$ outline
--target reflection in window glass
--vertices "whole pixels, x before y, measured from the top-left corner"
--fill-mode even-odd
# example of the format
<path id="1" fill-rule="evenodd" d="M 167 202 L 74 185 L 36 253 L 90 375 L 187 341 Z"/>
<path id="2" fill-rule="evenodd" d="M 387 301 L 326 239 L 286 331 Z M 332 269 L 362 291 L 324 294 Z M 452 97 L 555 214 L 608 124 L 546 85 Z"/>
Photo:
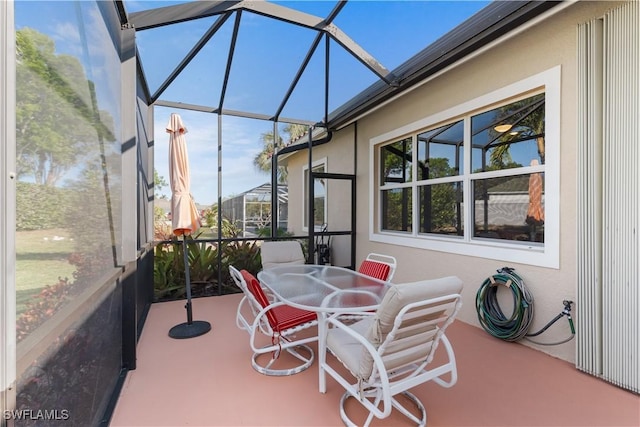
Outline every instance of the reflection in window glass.
<path id="1" fill-rule="evenodd" d="M 528 166 L 532 159 L 539 159 L 540 164 L 545 164 L 545 94 L 540 94 L 535 96 L 494 109 L 475 116 L 471 117 L 472 135 L 472 172 L 499 170 Z"/>
<path id="2" fill-rule="evenodd" d="M 463 120 L 424 132 L 418 135 L 418 180 L 423 180 L 441 177 L 458 175 L 462 169 L 463 161 Z"/>
<path id="3" fill-rule="evenodd" d="M 412 181 L 412 138 L 406 138 L 406 139 L 386 145 L 381 148 L 381 179 L 382 185 L 394 183 L 404 183 Z"/>
<path id="4" fill-rule="evenodd" d="M 383 190 L 381 195 L 382 201 L 382 229 L 392 231 L 412 231 L 412 193 L 411 188 L 400 188 L 402 189 Z"/>
<path id="5" fill-rule="evenodd" d="M 102 418 L 122 365 L 122 286 L 114 286 L 112 277 L 122 263 L 122 186 L 132 184 L 123 182 L 121 150 L 122 83 L 119 41 L 113 6 L 107 2 L 74 1 L 44 2 L 15 2 L 16 46 L 16 158 L 17 168 L 16 227 L 16 275 L 18 371 L 16 377 L 16 410 L 22 411 L 34 408 L 60 408 L 69 412 L 68 425 L 98 425 Z M 135 221 L 135 211 L 126 219 Z"/>
<path id="6" fill-rule="evenodd" d="M 472 181 L 473 185 L 474 205 L 473 211 L 474 227 L 474 237 L 544 243 L 544 173 L 539 173 L 529 174 Z"/>
<path id="7" fill-rule="evenodd" d="M 418 186 L 419 198 L 419 202 L 420 233 L 428 233 L 452 235 L 463 235 L 462 190 L 462 183 L 458 182 L 441 184 Z"/>
<path id="8" fill-rule="evenodd" d="M 122 178 L 120 167 L 120 93 L 112 89 L 120 85 L 120 61 L 117 51 L 102 48 L 97 40 L 109 41 L 110 37 L 94 2 L 71 2 L 39 3 L 39 8 L 50 8 L 52 22 L 46 27 L 34 30 L 28 17 L 35 16 L 28 1 L 16 8 L 16 40 L 17 56 L 16 79 L 16 103 L 18 188 L 17 203 L 17 335 L 19 342 L 32 333 L 81 292 L 118 264 L 121 230 L 120 215 Z M 74 33 L 73 41 L 43 32 L 56 23 Z M 78 24 L 78 19 L 87 20 L 84 26 Z M 83 28 L 91 29 L 91 34 L 83 32 Z"/>
<path id="9" fill-rule="evenodd" d="M 373 201 L 372 221 L 374 229 L 370 239 L 374 241 L 489 258 L 494 257 L 526 264 L 554 267 L 558 265 L 557 205 L 558 189 L 557 178 L 549 185 L 545 177 L 551 180 L 557 176 L 559 137 L 558 113 L 560 109 L 560 76 L 558 67 L 520 81 L 501 91 L 492 92 L 371 139 L 371 156 L 377 169 L 370 172 L 376 179 L 371 186 L 378 196 Z M 392 170 L 401 171 L 401 164 L 403 139 L 414 141 L 413 153 L 414 175 L 390 174 Z M 414 198 L 411 213 L 406 202 L 412 192 Z M 407 230 L 402 235 L 397 230 Z M 486 251 L 490 247 L 497 251 Z"/>

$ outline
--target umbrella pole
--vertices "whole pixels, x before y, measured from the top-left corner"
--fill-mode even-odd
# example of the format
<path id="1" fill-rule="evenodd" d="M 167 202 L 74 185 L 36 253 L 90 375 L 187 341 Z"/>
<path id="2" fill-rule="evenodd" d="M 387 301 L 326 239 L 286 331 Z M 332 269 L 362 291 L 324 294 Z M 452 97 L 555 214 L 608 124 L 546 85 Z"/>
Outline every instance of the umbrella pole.
<path id="1" fill-rule="evenodd" d="M 188 261 L 188 249 L 187 244 L 186 233 L 183 237 L 183 256 L 185 268 L 186 292 L 187 302 L 185 306 L 187 313 L 187 324 L 192 325 L 193 321 L 191 300 L 192 298 L 191 294 L 190 273 L 190 267 Z"/>
<path id="2" fill-rule="evenodd" d="M 178 339 L 196 337 L 205 334 L 211 329 L 210 323 L 205 321 L 193 321 L 192 311 L 191 296 L 190 271 L 188 260 L 188 255 L 187 238 L 185 233 L 183 236 L 183 254 L 185 269 L 186 288 L 187 302 L 185 306 L 187 313 L 187 322 L 175 326 L 170 329 L 169 334 L 170 337 Z"/>

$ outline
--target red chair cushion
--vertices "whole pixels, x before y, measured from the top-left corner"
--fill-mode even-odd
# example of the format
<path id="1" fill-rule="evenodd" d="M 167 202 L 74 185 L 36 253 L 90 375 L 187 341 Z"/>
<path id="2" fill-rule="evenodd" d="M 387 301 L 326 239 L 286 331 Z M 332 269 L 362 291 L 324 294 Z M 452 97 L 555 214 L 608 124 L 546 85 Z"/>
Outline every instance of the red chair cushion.
<path id="1" fill-rule="evenodd" d="M 241 274 L 245 281 L 250 292 L 251 292 L 262 307 L 265 308 L 270 305 L 270 302 L 266 296 L 259 282 L 255 276 L 246 270 L 242 269 Z M 270 326 L 275 329 L 275 325 L 277 325 L 277 320 L 272 309 L 266 313 Z"/>
<path id="2" fill-rule="evenodd" d="M 390 266 L 387 264 L 369 260 L 364 260 L 360 266 L 358 271 L 361 273 L 377 279 L 386 281 L 390 271 Z"/>
<path id="3" fill-rule="evenodd" d="M 317 316 L 315 312 L 308 311 L 289 306 L 283 305 L 267 311 L 266 315 L 272 329 L 279 332 L 317 319 Z M 246 270 L 241 270 L 241 273 L 250 291 L 263 308 L 271 305 L 263 290 L 259 282 L 255 276 Z"/>
<path id="4" fill-rule="evenodd" d="M 291 306 L 283 305 L 274 308 L 275 316 L 277 320 L 277 325 L 271 325 L 273 329 L 279 332 L 309 322 L 317 320 L 317 314 L 314 312 L 304 310 Z"/>

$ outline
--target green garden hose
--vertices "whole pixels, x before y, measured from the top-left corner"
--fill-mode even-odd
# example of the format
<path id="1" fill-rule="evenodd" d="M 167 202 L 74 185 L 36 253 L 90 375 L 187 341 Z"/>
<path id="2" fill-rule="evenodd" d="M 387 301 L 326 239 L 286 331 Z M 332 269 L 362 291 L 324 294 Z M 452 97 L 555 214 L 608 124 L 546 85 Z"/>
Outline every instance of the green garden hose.
<path id="1" fill-rule="evenodd" d="M 533 297 L 526 288 L 523 280 L 510 267 L 504 267 L 483 282 L 476 295 L 476 307 L 479 321 L 482 326 L 489 334 L 506 341 L 517 341 L 525 337 L 532 321 L 534 312 Z M 503 312 L 497 300 L 497 294 L 500 286 L 508 287 L 512 294 L 514 306 L 513 312 L 508 318 Z"/>

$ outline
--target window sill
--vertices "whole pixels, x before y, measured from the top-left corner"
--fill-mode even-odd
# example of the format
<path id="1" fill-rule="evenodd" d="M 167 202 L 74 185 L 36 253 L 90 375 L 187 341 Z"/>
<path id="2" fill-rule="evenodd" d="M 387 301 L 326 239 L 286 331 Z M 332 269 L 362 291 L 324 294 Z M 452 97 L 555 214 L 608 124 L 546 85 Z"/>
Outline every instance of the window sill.
<path id="1" fill-rule="evenodd" d="M 415 236 L 410 234 L 389 232 L 370 233 L 370 241 L 428 250 L 482 258 L 505 262 L 512 262 L 527 265 L 559 269 L 559 257 L 557 253 L 553 253 L 549 245 L 542 246 L 531 242 L 509 242 L 493 240 L 475 239 L 467 241 L 461 237 Z"/>

